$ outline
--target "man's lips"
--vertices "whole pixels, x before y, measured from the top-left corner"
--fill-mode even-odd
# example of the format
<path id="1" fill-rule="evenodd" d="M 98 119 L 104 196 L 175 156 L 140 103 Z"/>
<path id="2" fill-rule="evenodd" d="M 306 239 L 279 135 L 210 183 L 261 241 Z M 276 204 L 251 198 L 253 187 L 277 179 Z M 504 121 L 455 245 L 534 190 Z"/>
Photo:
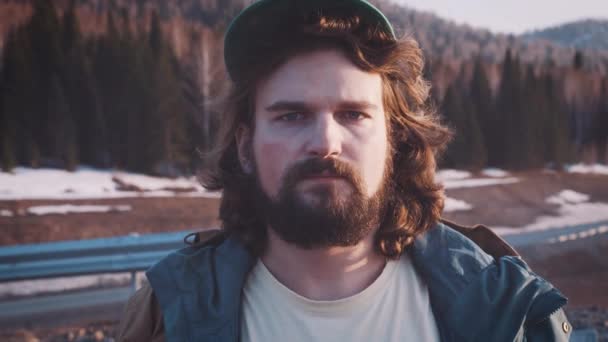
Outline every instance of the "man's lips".
<path id="1" fill-rule="evenodd" d="M 327 171 L 322 171 L 324 172 L 314 174 L 310 174 L 304 177 L 304 179 L 337 179 L 344 178 L 334 173 Z"/>
<path id="2" fill-rule="evenodd" d="M 302 180 L 325 181 L 340 180 L 344 180 L 344 177 L 339 176 L 334 174 L 316 174 L 314 175 L 309 175 L 302 178 Z"/>

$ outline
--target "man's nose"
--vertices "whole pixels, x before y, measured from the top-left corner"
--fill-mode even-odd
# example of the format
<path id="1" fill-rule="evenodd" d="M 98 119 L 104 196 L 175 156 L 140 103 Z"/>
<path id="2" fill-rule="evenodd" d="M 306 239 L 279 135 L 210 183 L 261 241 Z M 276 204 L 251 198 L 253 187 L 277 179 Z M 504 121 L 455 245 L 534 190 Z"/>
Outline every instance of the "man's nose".
<path id="1" fill-rule="evenodd" d="M 323 158 L 340 155 L 342 151 L 342 133 L 340 125 L 335 119 L 332 113 L 321 113 L 316 116 L 314 124 L 309 128 L 311 129 L 306 150 L 307 154 L 314 157 Z"/>

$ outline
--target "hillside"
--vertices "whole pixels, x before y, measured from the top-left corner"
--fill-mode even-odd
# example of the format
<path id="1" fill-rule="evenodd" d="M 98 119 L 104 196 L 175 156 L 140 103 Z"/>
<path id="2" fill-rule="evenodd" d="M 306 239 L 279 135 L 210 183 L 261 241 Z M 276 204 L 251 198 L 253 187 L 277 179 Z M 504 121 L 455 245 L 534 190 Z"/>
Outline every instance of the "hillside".
<path id="1" fill-rule="evenodd" d="M 594 33 L 593 40 L 599 40 L 603 39 L 604 43 L 600 49 L 597 45 L 593 50 L 590 44 L 583 46 L 575 46 L 560 43 L 557 38 L 553 39 L 529 39 L 525 36 L 521 36 L 502 34 L 494 34 L 488 30 L 455 23 L 428 12 L 423 12 L 402 6 L 386 0 L 375 1 L 397 27 L 400 32 L 411 33 L 420 42 L 429 58 L 454 61 L 471 60 L 480 54 L 486 61 L 497 63 L 503 59 L 506 49 L 510 48 L 520 57 L 522 62 L 543 65 L 570 66 L 577 48 L 581 49 L 586 58 L 586 69 L 605 74 L 608 70 L 608 40 L 608 31 L 601 29 L 600 25 L 593 25 Z M 585 35 L 591 27 L 587 25 L 577 25 L 577 30 L 568 29 L 571 35 L 571 39 L 585 40 Z M 561 31 L 552 35 L 560 38 L 566 36 Z"/>
<path id="2" fill-rule="evenodd" d="M 480 55 L 490 62 L 497 63 L 501 61 L 507 48 L 511 48 L 525 63 L 552 64 L 559 66 L 569 66 L 577 49 L 582 50 L 587 59 L 586 67 L 590 70 L 606 73 L 608 69 L 608 21 L 588 20 L 563 25 L 519 36 L 492 33 L 487 30 L 454 23 L 431 13 L 411 9 L 387 0 L 372 0 L 376 5 L 384 11 L 400 33 L 409 33 L 414 35 L 422 45 L 429 58 L 455 62 L 470 60 Z M 108 9 L 114 8 L 134 19 L 145 19 L 152 10 L 156 11 L 164 22 L 166 31 L 172 36 L 178 55 L 184 55 L 189 50 L 196 50 L 191 44 L 198 44 L 188 39 L 193 33 L 199 32 L 205 27 L 221 33 L 227 23 L 249 0 L 151 0 L 147 1 L 135 0 L 82 0 L 77 2 L 79 14 L 85 34 L 97 33 L 105 28 L 104 15 Z M 31 0 L 0 0 L 0 45 L 8 32 L 31 15 Z M 62 12 L 68 5 L 70 0 L 56 0 L 55 5 Z"/>
<path id="3" fill-rule="evenodd" d="M 546 40 L 562 46 L 578 49 L 603 50 L 608 50 L 608 20 L 588 19 L 564 24 L 524 34 L 522 37 L 529 41 L 533 41 Z"/>

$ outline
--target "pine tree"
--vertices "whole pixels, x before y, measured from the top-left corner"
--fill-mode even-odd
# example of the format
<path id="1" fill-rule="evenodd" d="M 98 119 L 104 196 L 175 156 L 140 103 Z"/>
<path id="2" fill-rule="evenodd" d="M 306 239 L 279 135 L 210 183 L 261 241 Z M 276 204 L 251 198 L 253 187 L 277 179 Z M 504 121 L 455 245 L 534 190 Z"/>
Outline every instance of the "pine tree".
<path id="1" fill-rule="evenodd" d="M 556 168 L 561 168 L 563 164 L 571 160 L 573 154 L 572 150 L 573 148 L 570 142 L 570 130 L 569 126 L 570 120 L 564 98 L 559 86 L 548 72 L 543 78 L 543 83 L 542 88 L 544 92 L 544 98 L 547 99 L 547 106 L 546 110 L 547 116 L 545 119 L 546 139 L 546 162 L 555 165 Z"/>
<path id="2" fill-rule="evenodd" d="M 65 91 L 72 114 L 72 119 L 76 126 L 76 131 L 78 132 L 77 143 L 79 154 L 78 159 L 87 164 L 100 167 L 108 167 L 105 155 L 107 150 L 106 141 L 106 130 L 95 80 L 94 76 L 91 70 L 89 57 L 86 53 L 85 46 L 80 30 L 80 26 L 75 11 L 75 1 L 72 0 L 63 18 L 62 25 L 62 41 L 63 53 L 66 57 L 64 65 Z"/>
<path id="3" fill-rule="evenodd" d="M 454 130 L 455 134 L 454 139 L 448 147 L 445 158 L 445 167 L 461 168 L 478 170 L 484 167 L 487 160 L 487 156 L 480 127 L 478 123 L 474 107 L 462 87 L 458 81 L 448 87 L 446 94 L 442 103 L 442 111 L 450 127 Z"/>
<path id="4" fill-rule="evenodd" d="M 130 89 L 129 78 L 129 70 L 137 65 L 126 58 L 131 50 L 125 50 L 111 9 L 106 14 L 107 29 L 106 34 L 98 39 L 96 43 L 93 58 L 93 72 L 96 83 L 95 89 L 99 100 L 98 105 L 100 110 L 99 121 L 103 122 L 107 128 L 104 133 L 108 133 L 103 137 L 104 147 L 99 151 L 104 161 L 114 167 L 124 167 L 126 163 L 126 154 L 125 147 L 127 134 L 124 114 L 129 103 L 133 103 L 134 91 Z"/>
<path id="5" fill-rule="evenodd" d="M 521 71 L 518 59 L 512 56 L 510 48 L 506 52 L 503 64 L 501 79 L 497 101 L 498 120 L 499 126 L 502 130 L 501 138 L 498 147 L 499 153 L 491 156 L 496 158 L 491 164 L 508 168 L 520 167 L 519 156 L 521 149 L 520 143 L 522 138 L 520 128 L 521 124 L 522 108 Z"/>
<path id="6" fill-rule="evenodd" d="M 4 148 L 13 150 L 13 156 L 18 164 L 37 167 L 40 163 L 40 150 L 34 134 L 35 122 L 35 102 L 30 100 L 35 96 L 35 78 L 29 35 L 26 26 L 9 33 L 3 52 L 3 66 L 2 81 L 3 87 L 2 100 L 5 131 L 7 135 L 2 137 L 7 141 Z"/>
<path id="7" fill-rule="evenodd" d="M 35 0 L 34 5 L 34 11 L 31 18 L 26 27 L 31 48 L 31 63 L 34 90 L 31 98 L 38 99 L 33 104 L 32 117 L 30 121 L 31 133 L 34 137 L 35 143 L 32 148 L 32 155 L 39 153 L 44 160 L 51 160 L 57 157 L 53 153 L 52 149 L 55 132 L 48 129 L 52 115 L 48 106 L 53 100 L 51 96 L 52 79 L 57 74 L 60 78 L 59 82 L 63 82 L 61 69 L 63 58 L 61 47 L 61 30 L 57 14 L 52 2 L 43 0 Z M 34 146 L 39 147 L 38 152 Z"/>
<path id="8" fill-rule="evenodd" d="M 541 106 L 541 100 L 538 91 L 538 84 L 533 66 L 528 64 L 525 74 L 525 78 L 522 85 L 523 91 L 522 102 L 522 106 L 516 116 L 517 120 L 517 124 L 516 128 L 518 132 L 517 147 L 517 151 L 518 158 L 513 161 L 515 166 L 521 169 L 534 167 L 538 167 L 542 165 L 542 152 L 544 139 L 541 128 L 543 112 Z"/>
<path id="9" fill-rule="evenodd" d="M 3 73 L 0 69 L 0 169 L 5 172 L 10 172 L 15 166 L 15 162 L 14 149 L 12 145 L 13 138 L 12 133 L 13 127 L 9 123 L 8 113 L 5 113 L 4 98 L 5 90 Z"/>
<path id="10" fill-rule="evenodd" d="M 187 109 L 180 79 L 178 63 L 169 45 L 163 40 L 159 17 L 153 14 L 147 47 L 141 50 L 147 52 L 142 57 L 143 62 L 139 64 L 146 67 L 144 72 L 137 78 L 148 79 L 145 83 L 148 87 L 143 87 L 142 107 L 147 109 L 140 115 L 145 118 L 145 125 L 143 129 L 145 145 L 142 151 L 143 159 L 143 168 L 147 172 L 175 175 L 176 169 L 183 168 L 189 164 L 190 160 L 188 131 L 186 125 L 186 113 Z"/>
<path id="11" fill-rule="evenodd" d="M 487 163 L 489 164 L 495 161 L 493 155 L 501 153 L 500 148 L 500 128 L 498 123 L 498 119 L 488 78 L 481 58 L 479 55 L 475 62 L 472 79 L 470 85 L 470 96 L 478 124 L 481 130 L 482 139 L 484 143 L 485 150 L 487 151 Z"/>
<path id="12" fill-rule="evenodd" d="M 78 151 L 76 133 L 76 126 L 72 119 L 72 117 L 66 96 L 63 88 L 58 76 L 54 75 L 51 81 L 49 108 L 50 119 L 48 128 L 52 132 L 52 136 L 50 140 L 51 146 L 49 146 L 49 157 L 55 160 L 67 170 L 74 171 L 78 164 Z"/>
<path id="13" fill-rule="evenodd" d="M 598 108 L 593 126 L 595 131 L 595 138 L 598 154 L 598 162 L 608 163 L 608 158 L 607 154 L 608 144 L 608 78 L 604 78 L 602 83 Z"/>

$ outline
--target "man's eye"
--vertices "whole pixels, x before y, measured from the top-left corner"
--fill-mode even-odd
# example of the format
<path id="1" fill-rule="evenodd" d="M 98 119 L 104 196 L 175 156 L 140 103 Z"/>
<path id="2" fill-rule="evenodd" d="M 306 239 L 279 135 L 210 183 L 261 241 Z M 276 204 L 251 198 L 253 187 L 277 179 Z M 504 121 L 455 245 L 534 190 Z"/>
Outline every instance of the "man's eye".
<path id="1" fill-rule="evenodd" d="M 290 112 L 292 113 L 287 113 L 279 116 L 277 119 L 280 121 L 285 121 L 289 122 L 293 121 L 302 120 L 305 116 L 303 113 L 299 112 Z"/>
<path id="2" fill-rule="evenodd" d="M 340 116 L 344 119 L 354 121 L 356 121 L 364 119 L 366 116 L 364 113 L 356 111 L 344 111 L 346 112 L 342 112 Z"/>

